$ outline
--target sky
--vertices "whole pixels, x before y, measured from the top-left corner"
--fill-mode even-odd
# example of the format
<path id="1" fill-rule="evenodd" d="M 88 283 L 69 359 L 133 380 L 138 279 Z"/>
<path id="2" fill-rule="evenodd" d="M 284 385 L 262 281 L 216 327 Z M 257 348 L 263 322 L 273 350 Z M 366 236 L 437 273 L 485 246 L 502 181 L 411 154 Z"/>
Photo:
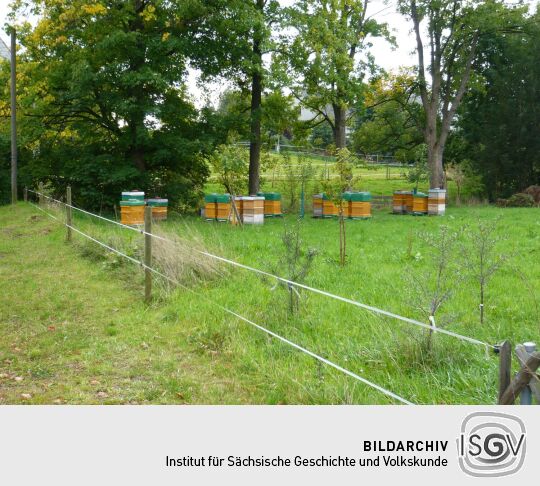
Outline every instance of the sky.
<path id="1" fill-rule="evenodd" d="M 389 71 L 394 70 L 403 65 L 412 65 L 416 62 L 414 53 L 415 43 L 410 24 L 396 10 L 396 2 L 391 0 L 371 0 L 368 9 L 368 15 L 373 16 L 378 22 L 386 22 L 396 39 L 397 47 L 393 48 L 385 41 L 381 39 L 372 39 L 373 47 L 371 51 L 378 65 Z M 197 81 L 198 77 L 196 71 L 190 71 L 188 79 L 189 90 L 196 105 L 201 106 L 208 100 L 214 103 L 218 100 L 220 91 L 224 88 L 222 83 L 206 86 L 204 90 L 199 86 Z M 9 9 L 10 0 L 0 0 L 0 36 L 9 46 L 9 39 L 3 29 Z M 290 5 L 295 0 L 281 0 L 282 6 Z M 540 0 L 531 0 L 532 5 L 536 4 Z"/>

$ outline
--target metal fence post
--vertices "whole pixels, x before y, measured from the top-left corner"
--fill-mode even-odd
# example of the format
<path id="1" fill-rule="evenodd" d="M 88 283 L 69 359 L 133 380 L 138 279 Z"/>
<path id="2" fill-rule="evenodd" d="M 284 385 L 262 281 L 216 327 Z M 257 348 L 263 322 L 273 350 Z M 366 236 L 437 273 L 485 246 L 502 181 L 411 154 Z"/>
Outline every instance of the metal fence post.
<path id="1" fill-rule="evenodd" d="M 520 405 L 532 405 L 532 394 L 531 389 L 529 384 L 521 390 L 520 395 Z M 532 342 L 527 342 L 522 344 L 526 352 L 530 354 L 536 351 L 536 344 Z"/>
<path id="2" fill-rule="evenodd" d="M 144 254 L 145 274 L 145 301 L 148 302 L 151 300 L 152 286 L 152 273 L 150 269 L 152 266 L 152 238 L 151 234 L 152 230 L 152 209 L 150 206 L 146 206 L 144 216 L 145 244 L 144 246 L 145 250 Z"/>
<path id="3" fill-rule="evenodd" d="M 71 230 L 72 222 L 72 201 L 71 186 L 69 185 L 67 186 L 66 195 L 66 216 L 67 236 L 67 240 L 69 243 L 72 239 L 72 228 Z"/>

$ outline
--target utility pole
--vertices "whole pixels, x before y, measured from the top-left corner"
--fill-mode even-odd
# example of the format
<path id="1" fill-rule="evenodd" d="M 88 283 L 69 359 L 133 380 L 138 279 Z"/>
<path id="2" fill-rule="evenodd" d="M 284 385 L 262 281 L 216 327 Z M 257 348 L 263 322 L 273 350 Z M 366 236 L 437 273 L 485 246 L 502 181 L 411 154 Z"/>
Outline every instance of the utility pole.
<path id="1" fill-rule="evenodd" d="M 18 199 L 17 192 L 17 147 L 16 104 L 16 32 L 14 27 L 11 30 L 11 182 L 12 204 L 16 204 Z"/>

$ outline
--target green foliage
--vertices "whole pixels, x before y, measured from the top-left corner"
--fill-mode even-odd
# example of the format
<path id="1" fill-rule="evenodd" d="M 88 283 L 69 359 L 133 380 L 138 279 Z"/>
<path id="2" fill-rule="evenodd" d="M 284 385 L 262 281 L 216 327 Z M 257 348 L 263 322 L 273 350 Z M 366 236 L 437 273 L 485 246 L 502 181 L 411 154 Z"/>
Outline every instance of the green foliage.
<path id="1" fill-rule="evenodd" d="M 540 123 L 540 114 L 537 108 L 540 102 L 540 11 L 529 17 L 522 9 L 515 9 L 513 27 L 510 33 L 496 29 L 481 39 L 483 55 L 478 63 L 478 71 L 484 81 L 481 89 L 474 90 L 466 99 L 460 113 L 458 134 L 464 141 L 465 148 L 474 168 L 481 176 L 490 200 L 504 198 L 540 182 L 540 139 L 535 132 Z"/>
<path id="2" fill-rule="evenodd" d="M 414 165 L 410 169 L 405 172 L 405 176 L 407 181 L 415 185 L 415 189 L 418 190 L 419 184 L 428 180 L 428 173 L 429 175 L 427 160 L 427 148 L 425 144 L 423 144 L 414 149 Z"/>
<path id="3" fill-rule="evenodd" d="M 85 0 L 48 2 L 35 0 L 31 3 L 39 17 L 35 27 L 21 26 L 18 39 L 25 49 L 19 57 L 19 104 L 25 120 L 20 122 L 21 144 L 28 152 L 21 159 L 21 175 L 30 174 L 29 186 L 40 180 L 49 180 L 60 194 L 66 185 L 71 184 L 78 203 L 90 208 L 113 205 L 117 200 L 121 190 L 137 187 L 155 195 L 168 196 L 172 203 L 189 204 L 197 197 L 206 176 L 206 169 L 197 154 L 210 148 L 212 139 L 205 134 L 204 122 L 187 99 L 183 86 L 185 69 L 184 40 L 171 34 L 171 18 L 175 17 L 174 6 L 167 2 L 141 2 L 134 0 L 120 3 L 110 0 L 88 4 Z M 5 80 L 9 74 L 5 65 L 0 74 Z"/>
<path id="4" fill-rule="evenodd" d="M 218 175 L 219 181 L 228 193 L 237 195 L 241 194 L 247 190 L 248 167 L 249 161 L 249 153 L 245 148 L 239 145 L 231 143 L 226 145 L 220 145 L 214 152 L 209 159 L 209 161 L 214 173 Z"/>

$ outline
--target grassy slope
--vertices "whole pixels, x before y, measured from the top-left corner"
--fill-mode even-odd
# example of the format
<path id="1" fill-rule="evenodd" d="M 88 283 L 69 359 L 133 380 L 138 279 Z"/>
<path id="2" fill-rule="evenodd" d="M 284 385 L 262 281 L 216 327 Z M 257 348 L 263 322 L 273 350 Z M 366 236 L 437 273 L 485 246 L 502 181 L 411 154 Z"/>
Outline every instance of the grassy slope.
<path id="1" fill-rule="evenodd" d="M 301 313 L 292 319 L 288 314 L 286 291 L 236 268 L 228 272 L 227 277 L 196 289 L 203 297 L 179 290 L 146 309 L 140 302 L 140 275 L 130 264 L 105 271 L 62 242 L 64 232 L 48 221 L 30 219 L 35 210 L 20 206 L 15 213 L 2 207 L 0 215 L 6 237 L 1 239 L 2 274 L 14 280 L 0 300 L 0 310 L 9 317 L 2 329 L 0 364 L 11 377 L 0 381 L 0 394 L 6 402 L 18 402 L 21 393 L 29 391 L 35 401 L 49 402 L 58 397 L 76 403 L 98 402 L 97 391 L 105 390 L 112 402 L 309 403 L 391 403 L 381 394 L 313 361 L 217 309 L 211 302 L 216 301 L 417 403 L 493 403 L 496 395 L 497 359 L 479 347 L 443 336 L 437 337 L 434 356 L 425 356 L 416 342 L 422 335 L 411 326 L 388 319 L 377 318 L 364 311 L 314 295 L 304 294 Z M 373 220 L 348 222 L 349 262 L 344 271 L 337 266 L 337 222 L 305 219 L 302 230 L 305 243 L 320 251 L 308 281 L 312 285 L 411 317 L 420 317 L 410 305 L 411 296 L 404 273 L 419 274 L 428 266 L 427 250 L 415 237 L 416 231 L 436 231 L 441 223 L 457 229 L 478 216 L 489 220 L 501 214 L 501 231 L 510 238 L 501 244 L 500 251 L 519 251 L 511 262 L 524 273 L 524 281 L 509 266 L 496 275 L 488 288 L 486 324 L 478 325 L 476 289 L 472 281 L 464 280 L 443 313 L 452 319 L 448 328 L 493 343 L 509 337 L 514 343 L 539 339 L 537 296 L 540 290 L 537 261 L 540 248 L 540 215 L 536 209 L 452 208 L 446 218 L 399 217 L 377 211 Z M 294 218 L 267 220 L 263 227 L 234 228 L 228 225 L 206 223 L 194 218 L 174 219 L 162 225 L 163 229 L 183 235 L 197 231 L 213 249 L 242 262 L 284 273 L 277 263 L 282 255 L 281 235 L 285 226 L 293 224 Z M 78 219 L 76 224 L 93 234 L 110 239 L 124 233 Z M 19 384 L 12 379 L 15 375 L 26 378 Z M 92 379 L 102 382 L 97 386 L 91 385 Z"/>
<path id="2" fill-rule="evenodd" d="M 231 379 L 229 359 L 213 354 L 200 352 L 190 339 L 192 328 L 183 313 L 163 303 L 147 307 L 141 303 L 141 276 L 132 266 L 124 274 L 108 271 L 94 261 L 83 258 L 78 250 L 64 242 L 65 232 L 58 224 L 33 208 L 21 204 L 15 210 L 8 206 L 0 207 L 0 278 L 3 288 L 0 294 L 0 403 L 185 403 L 241 403 L 253 400 L 238 378 Z M 31 399 L 23 399 L 21 394 L 31 394 Z"/>

